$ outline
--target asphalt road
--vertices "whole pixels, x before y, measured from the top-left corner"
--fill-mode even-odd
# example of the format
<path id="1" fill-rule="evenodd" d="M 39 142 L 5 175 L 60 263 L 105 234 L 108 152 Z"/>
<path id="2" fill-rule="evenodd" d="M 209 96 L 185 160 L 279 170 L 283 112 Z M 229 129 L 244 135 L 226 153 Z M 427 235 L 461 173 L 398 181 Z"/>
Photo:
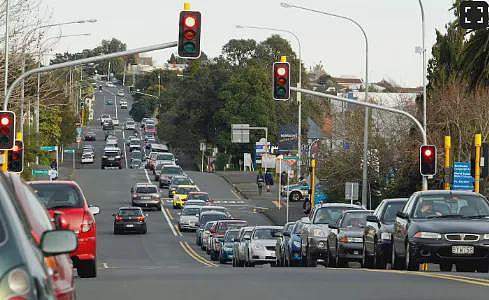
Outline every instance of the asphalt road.
<path id="1" fill-rule="evenodd" d="M 251 268 L 234 268 L 209 261 L 207 256 L 194 245 L 194 233 L 178 231 L 175 225 L 178 215 L 167 200 L 163 200 L 164 206 L 161 211 L 148 211 L 148 233 L 144 235 L 113 235 L 113 214 L 119 207 L 130 205 L 129 187 L 138 182 L 152 181 L 152 176 L 143 169 L 120 169 L 100 170 L 100 160 L 91 165 L 85 165 L 75 171 L 74 178 L 81 185 L 90 204 L 100 205 L 101 213 L 96 216 L 98 240 L 97 249 L 98 278 L 76 280 L 78 299 L 225 299 L 376 299 L 457 299 L 487 299 L 489 291 L 489 274 L 477 274 L 428 272 L 374 271 L 355 268 L 348 269 L 314 268 L 273 268 L 266 266 Z M 234 216 L 247 220 L 250 224 L 269 225 L 269 220 L 260 213 L 260 209 L 240 198 L 224 180 L 217 175 L 197 172 L 188 172 L 202 191 L 208 191 L 216 203 L 228 207 Z M 117 89 L 104 87 L 104 92 L 97 93 L 96 118 L 104 111 L 115 115 L 115 106 L 105 106 L 104 97 L 113 97 Z M 96 155 L 99 160 L 103 149 L 103 133 L 99 125 L 94 125 L 97 130 Z M 121 126 L 128 115 L 128 110 L 117 111 Z M 123 132 L 118 130 L 117 135 L 122 139 Z M 132 100 L 126 95 L 130 108 Z M 161 195 L 167 195 L 166 189 Z"/>

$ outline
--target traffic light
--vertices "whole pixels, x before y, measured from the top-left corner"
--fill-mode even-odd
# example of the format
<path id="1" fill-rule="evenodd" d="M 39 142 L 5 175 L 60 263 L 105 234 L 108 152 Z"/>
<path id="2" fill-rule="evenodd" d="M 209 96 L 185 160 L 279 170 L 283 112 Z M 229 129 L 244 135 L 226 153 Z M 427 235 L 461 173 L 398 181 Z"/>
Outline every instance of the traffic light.
<path id="1" fill-rule="evenodd" d="M 194 59 L 200 57 L 201 53 L 200 45 L 201 27 L 201 13 L 197 11 L 184 10 L 180 12 L 179 25 L 178 50 L 178 55 L 183 58 L 190 58 Z"/>
<path id="2" fill-rule="evenodd" d="M 14 147 L 15 137 L 15 114 L 10 111 L 0 111 L 0 150 L 9 150 Z"/>
<path id="3" fill-rule="evenodd" d="M 424 145 L 420 147 L 420 171 L 421 175 L 426 176 L 434 176 L 436 173 L 437 164 L 437 160 L 436 147 L 433 145 Z"/>
<path id="4" fill-rule="evenodd" d="M 19 173 L 23 171 L 23 162 L 24 148 L 23 141 L 17 140 L 14 146 L 12 150 L 8 150 L 8 171 L 11 172 L 15 172 Z"/>
<path id="5" fill-rule="evenodd" d="M 288 62 L 275 62 L 273 65 L 273 100 L 289 100 L 290 96 L 290 66 Z"/>

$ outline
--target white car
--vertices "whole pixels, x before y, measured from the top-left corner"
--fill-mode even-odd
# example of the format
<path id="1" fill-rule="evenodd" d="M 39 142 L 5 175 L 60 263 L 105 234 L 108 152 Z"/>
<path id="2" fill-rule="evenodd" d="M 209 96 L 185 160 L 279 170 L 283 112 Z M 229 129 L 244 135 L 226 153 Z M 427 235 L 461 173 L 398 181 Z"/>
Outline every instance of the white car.
<path id="1" fill-rule="evenodd" d="M 120 108 L 122 109 L 126 109 L 128 108 L 128 104 L 127 101 L 120 101 Z"/>
<path id="2" fill-rule="evenodd" d="M 258 264 L 266 264 L 268 263 L 274 266 L 276 262 L 275 249 L 277 238 L 282 230 L 282 226 L 256 226 L 253 231 L 251 235 L 247 249 L 247 255 L 245 255 L 245 265 L 252 266 L 252 267 Z"/>
<path id="3" fill-rule="evenodd" d="M 126 121 L 125 125 L 125 129 L 128 130 L 136 130 L 136 123 L 133 121 L 128 121 L 130 120 Z"/>
<path id="4" fill-rule="evenodd" d="M 101 124 L 102 125 L 109 120 L 111 120 L 111 119 L 110 115 L 106 114 L 102 114 L 100 118 Z"/>
<path id="5" fill-rule="evenodd" d="M 82 164 L 93 163 L 94 163 L 94 157 L 92 153 L 86 152 L 82 154 L 81 161 Z"/>
<path id="6" fill-rule="evenodd" d="M 123 90 L 118 90 L 117 95 L 117 96 L 121 97 L 125 97 L 123 96 L 125 95 Z"/>
<path id="7" fill-rule="evenodd" d="M 118 126 L 119 124 L 119 120 L 117 119 L 112 119 L 113 124 L 114 126 Z"/>

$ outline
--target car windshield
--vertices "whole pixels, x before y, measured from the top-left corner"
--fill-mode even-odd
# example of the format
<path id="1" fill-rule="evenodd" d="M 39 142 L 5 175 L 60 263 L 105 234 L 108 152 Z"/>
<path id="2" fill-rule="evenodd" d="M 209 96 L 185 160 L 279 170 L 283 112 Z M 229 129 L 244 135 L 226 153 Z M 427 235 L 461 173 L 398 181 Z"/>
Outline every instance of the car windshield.
<path id="1" fill-rule="evenodd" d="M 147 129 L 153 129 L 156 127 L 152 124 L 146 124 L 145 127 Z"/>
<path id="2" fill-rule="evenodd" d="M 136 188 L 136 192 L 139 193 L 157 193 L 157 188 L 154 186 L 140 186 Z"/>
<path id="3" fill-rule="evenodd" d="M 254 240 L 259 240 L 274 239 L 276 238 L 276 234 L 277 232 L 281 232 L 281 229 L 269 228 L 256 228 L 254 232 L 252 238 Z"/>
<path id="4" fill-rule="evenodd" d="M 73 186 L 69 184 L 47 184 L 39 183 L 37 184 L 33 184 L 31 185 L 42 202 L 43 202 L 47 209 L 64 208 L 80 208 L 84 205 L 83 201 L 80 197 L 77 190 Z"/>
<path id="5" fill-rule="evenodd" d="M 165 167 L 163 168 L 162 169 L 162 173 L 166 174 L 175 175 L 181 175 L 183 172 L 181 168 L 177 167 Z"/>
<path id="6" fill-rule="evenodd" d="M 216 221 L 221 220 L 226 218 L 226 215 L 222 213 L 213 213 L 209 214 L 202 214 L 199 221 L 200 224 L 205 224 L 208 222 L 212 221 Z"/>
<path id="7" fill-rule="evenodd" d="M 480 196 L 467 194 L 468 195 L 458 194 L 440 194 L 438 195 L 422 195 L 417 201 L 415 211 L 413 218 L 417 219 L 438 218 L 476 218 L 489 216 L 489 205 L 488 200 Z"/>
<path id="8" fill-rule="evenodd" d="M 190 208 L 189 207 L 185 207 L 182 212 L 182 215 L 187 216 L 192 216 L 190 215 L 194 216 L 198 214 L 199 212 L 199 208 L 194 207 Z"/>
<path id="9" fill-rule="evenodd" d="M 157 159 L 158 160 L 162 160 L 173 161 L 174 159 L 174 158 L 173 154 L 165 153 L 160 153 L 162 154 L 158 154 Z"/>
<path id="10" fill-rule="evenodd" d="M 196 191 L 196 188 L 194 187 L 177 187 L 176 192 L 176 194 L 183 194 L 187 195 L 189 193 L 193 191 Z"/>
<path id="11" fill-rule="evenodd" d="M 217 229 L 218 233 L 222 233 L 221 234 L 225 233 L 228 228 L 238 228 L 243 227 L 247 225 L 247 223 L 243 222 L 222 222 L 219 224 L 219 228 Z"/>
<path id="12" fill-rule="evenodd" d="M 89 153 L 83 153 L 83 158 L 91 158 L 91 154 Z"/>
<path id="13" fill-rule="evenodd" d="M 323 207 L 318 209 L 315 215 L 313 223 L 316 224 L 331 224 L 336 223 L 338 219 L 342 216 L 343 212 L 347 210 L 356 209 L 352 207 Z"/>
<path id="14" fill-rule="evenodd" d="M 172 185 L 191 185 L 192 183 L 192 181 L 188 178 L 174 178 L 172 181 Z"/>
<path id="15" fill-rule="evenodd" d="M 190 194 L 188 199 L 196 199 L 206 201 L 210 200 L 209 199 L 209 198 L 208 194 Z"/>
<path id="16" fill-rule="evenodd" d="M 197 200 L 186 200 L 188 201 L 184 204 L 187 205 L 203 206 L 207 203 L 205 201 Z"/>
<path id="17" fill-rule="evenodd" d="M 236 237 L 237 239 L 239 232 L 238 230 L 230 230 L 226 232 L 224 239 L 225 242 L 233 242 Z"/>
<path id="18" fill-rule="evenodd" d="M 130 145 L 140 145 L 140 140 L 138 139 L 134 139 L 130 141 Z"/>
<path id="19" fill-rule="evenodd" d="M 370 210 L 367 212 L 351 212 L 345 213 L 342 219 L 340 227 L 342 228 L 351 229 L 356 228 L 356 229 L 360 228 L 364 228 L 366 223 L 366 216 L 371 214 Z"/>
<path id="20" fill-rule="evenodd" d="M 386 204 L 382 218 L 383 223 L 392 224 L 395 222 L 396 218 L 397 212 L 401 211 L 404 206 L 405 202 L 393 202 Z"/>
<path id="21" fill-rule="evenodd" d="M 121 209 L 118 214 L 121 216 L 138 216 L 142 215 L 142 211 L 138 209 Z"/>

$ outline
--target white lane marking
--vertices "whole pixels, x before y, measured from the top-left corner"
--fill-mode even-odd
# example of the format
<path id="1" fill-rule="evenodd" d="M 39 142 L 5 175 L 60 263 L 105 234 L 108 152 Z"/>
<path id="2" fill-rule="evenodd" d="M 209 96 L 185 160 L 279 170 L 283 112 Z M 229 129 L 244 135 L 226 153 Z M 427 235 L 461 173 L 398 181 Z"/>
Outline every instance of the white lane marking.
<path id="1" fill-rule="evenodd" d="M 144 170 L 148 183 L 151 183 L 151 181 L 148 174 L 147 169 L 144 169 Z"/>
<path id="2" fill-rule="evenodd" d="M 124 151 L 125 167 L 128 168 L 127 158 L 126 145 L 125 138 L 125 134 L 124 130 L 122 130 L 123 144 Z"/>
<path id="3" fill-rule="evenodd" d="M 114 95 L 114 99 L 115 111 L 115 116 L 117 120 L 118 118 L 117 98 L 115 93 Z"/>
<path id="4" fill-rule="evenodd" d="M 104 269 L 108 269 L 109 268 L 107 263 L 103 263 L 102 266 L 103 264 Z"/>
<path id="5" fill-rule="evenodd" d="M 240 196 L 232 189 L 231 188 L 231 193 L 239 200 L 241 200 Z"/>

